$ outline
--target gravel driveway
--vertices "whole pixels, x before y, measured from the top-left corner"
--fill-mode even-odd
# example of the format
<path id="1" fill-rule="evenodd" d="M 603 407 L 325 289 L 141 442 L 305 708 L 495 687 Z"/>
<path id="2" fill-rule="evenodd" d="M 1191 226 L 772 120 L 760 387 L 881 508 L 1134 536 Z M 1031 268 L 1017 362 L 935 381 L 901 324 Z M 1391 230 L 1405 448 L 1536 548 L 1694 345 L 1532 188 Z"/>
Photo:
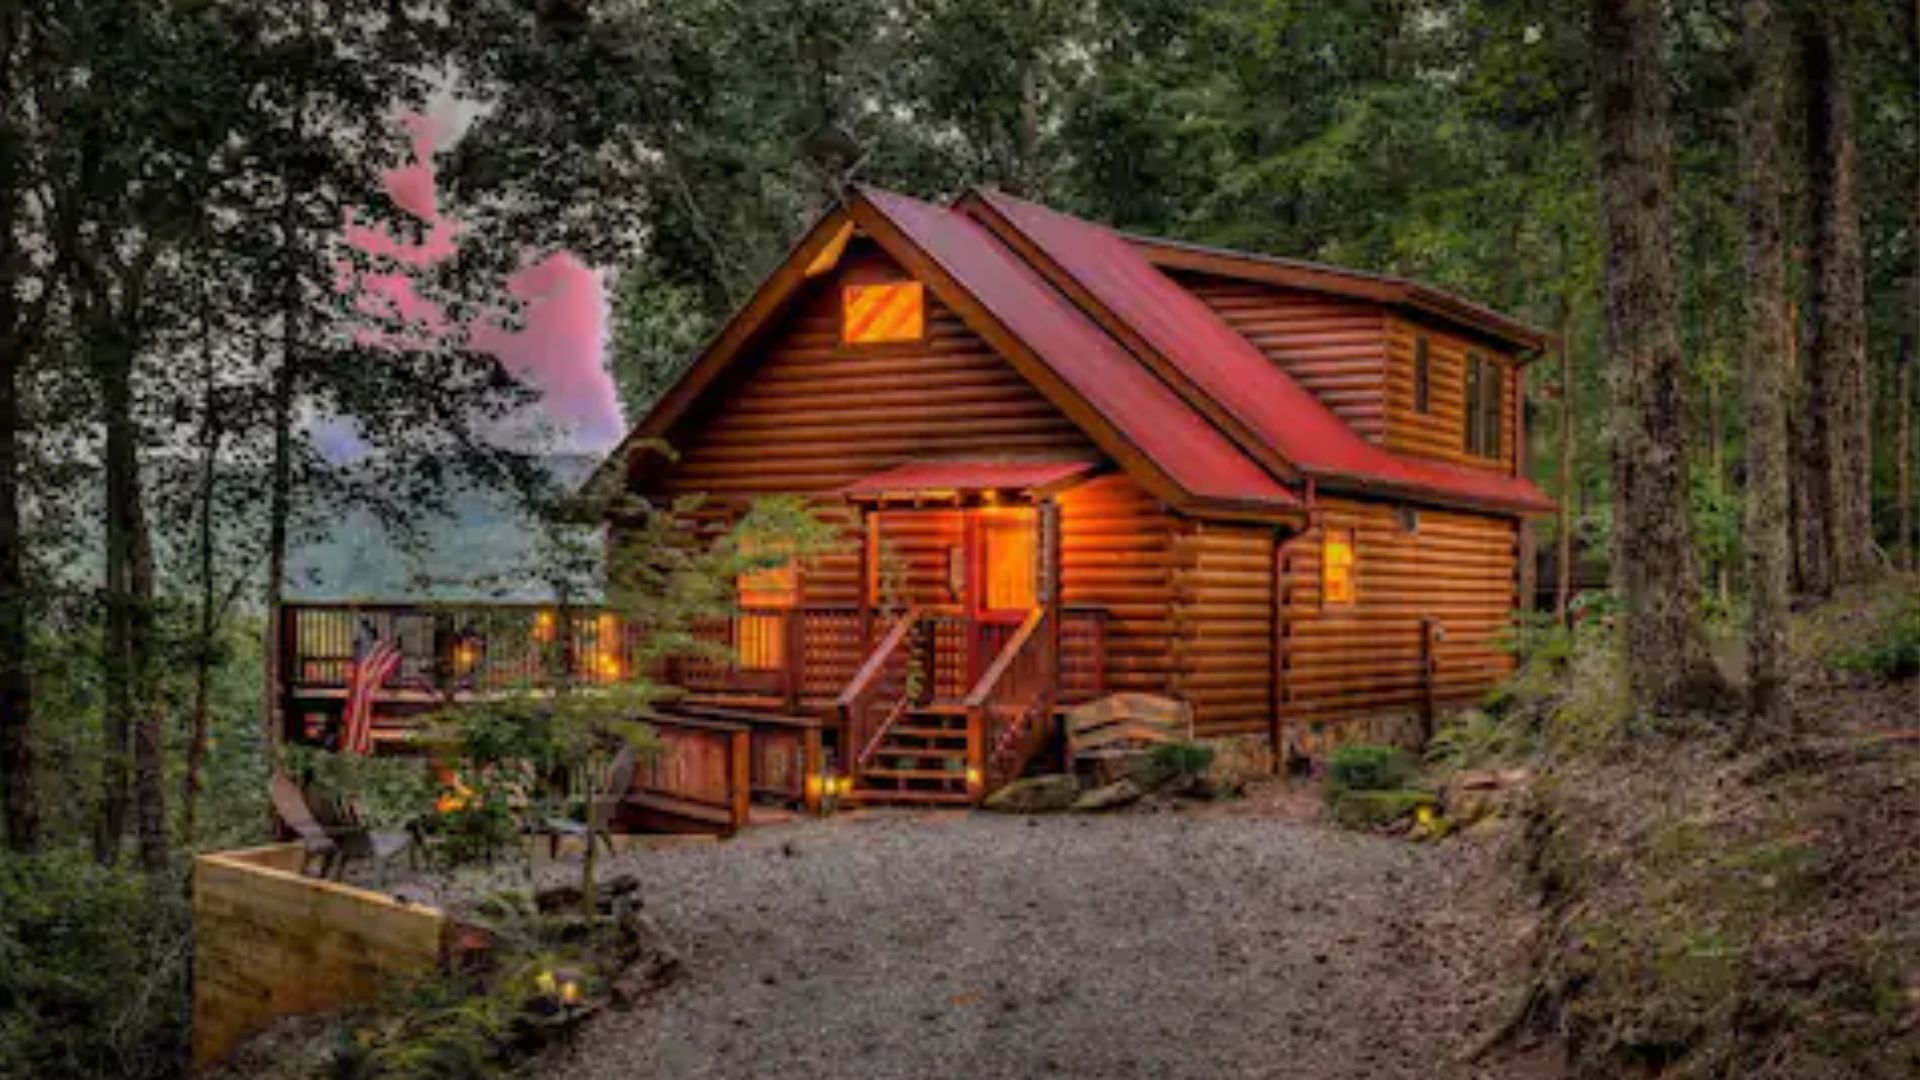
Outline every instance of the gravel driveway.
<path id="1" fill-rule="evenodd" d="M 1462 995 L 1459 957 L 1442 956 L 1420 927 L 1421 907 L 1447 903 L 1453 846 L 1427 847 L 1258 817 L 1188 814 L 1021 818 L 978 813 L 866 813 L 752 830 L 729 843 L 638 855 L 648 907 L 683 948 L 685 975 L 640 1009 L 606 1015 L 581 1032 L 565 1076 L 629 1078 L 1028 1078 L 1425 1078 L 1445 1075 L 1463 1036 L 1454 1015 Z"/>

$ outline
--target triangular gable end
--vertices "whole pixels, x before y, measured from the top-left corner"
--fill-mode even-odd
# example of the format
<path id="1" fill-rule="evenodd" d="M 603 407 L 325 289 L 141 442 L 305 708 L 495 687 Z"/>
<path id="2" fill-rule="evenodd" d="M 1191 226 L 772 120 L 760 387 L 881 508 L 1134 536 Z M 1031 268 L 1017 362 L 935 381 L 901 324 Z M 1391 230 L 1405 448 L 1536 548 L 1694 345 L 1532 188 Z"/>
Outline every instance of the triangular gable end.
<path id="1" fill-rule="evenodd" d="M 1174 506 L 1218 516 L 1250 517 L 1268 520 L 1298 516 L 1299 504 L 1289 493 L 1247 460 L 1239 463 L 1244 472 L 1228 490 L 1250 492 L 1247 498 L 1222 497 L 1220 491 L 1193 491 L 1114 425 L 940 265 L 938 260 L 916 244 L 863 192 L 855 192 L 846 203 L 823 214 L 686 371 L 593 474 L 582 491 L 583 499 L 603 504 L 624 489 L 637 456 L 664 439 L 785 312 L 808 281 L 830 270 L 856 229 L 909 271 L 1042 395 L 1151 493 Z"/>

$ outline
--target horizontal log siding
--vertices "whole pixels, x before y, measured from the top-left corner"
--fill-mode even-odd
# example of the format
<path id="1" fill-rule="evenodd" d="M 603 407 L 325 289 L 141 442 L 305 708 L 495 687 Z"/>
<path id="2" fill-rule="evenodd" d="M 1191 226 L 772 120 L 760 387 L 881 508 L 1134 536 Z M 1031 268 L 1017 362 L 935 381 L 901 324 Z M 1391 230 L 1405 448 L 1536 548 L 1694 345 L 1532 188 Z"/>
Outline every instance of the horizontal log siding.
<path id="1" fill-rule="evenodd" d="M 1511 472 L 1514 467 L 1519 409 L 1519 371 L 1510 353 L 1470 343 L 1467 339 L 1396 316 L 1388 317 L 1389 364 L 1387 378 L 1387 414 L 1386 445 L 1395 451 L 1493 471 Z M 1466 450 L 1465 393 L 1468 352 L 1478 349 L 1488 360 L 1500 363 L 1504 379 L 1501 455 L 1498 460 L 1471 455 Z M 1424 415 L 1414 409 L 1415 338 L 1423 334 L 1429 338 L 1430 410 Z"/>
<path id="2" fill-rule="evenodd" d="M 1273 688 L 1275 530 L 1255 525 L 1185 521 L 1176 539 L 1175 676 L 1173 691 L 1193 704 L 1197 734 L 1210 737 L 1239 734 L 1267 734 L 1274 705 Z"/>
<path id="3" fill-rule="evenodd" d="M 1107 691 L 1171 692 L 1174 673 L 1172 654 L 1175 588 L 1173 572 L 1177 519 L 1130 478 L 1114 473 L 1065 491 L 1059 498 L 1061 510 L 1063 600 L 1068 606 L 1089 605 L 1106 609 Z"/>
<path id="4" fill-rule="evenodd" d="M 840 269 L 822 278 L 744 364 L 736 380 L 705 418 L 696 416 L 673 440 L 682 457 L 666 477 L 670 489 L 730 496 L 782 491 L 813 494 L 833 491 L 861 477 L 917 458 L 1052 455 L 1098 457 L 1089 439 L 930 293 L 926 294 L 927 339 L 919 343 L 849 347 L 840 343 L 840 287 L 851 282 L 906 278 L 905 272 L 870 247 L 850 252 Z"/>
<path id="5" fill-rule="evenodd" d="M 1386 317 L 1378 306 L 1304 291 L 1198 273 L 1175 273 L 1175 277 L 1257 347 L 1310 390 L 1363 437 L 1379 443 L 1386 429 L 1385 393 L 1387 360 Z"/>
<path id="6" fill-rule="evenodd" d="M 1427 509 L 1420 511 L 1418 533 L 1407 534 L 1392 504 L 1329 498 L 1321 501 L 1315 527 L 1284 544 L 1282 715 L 1295 726 L 1295 737 L 1315 735 L 1299 727 L 1362 717 L 1418 714 L 1424 699 L 1420 666 L 1423 617 L 1438 620 L 1446 635 L 1437 652 L 1436 699 L 1442 707 L 1471 704 L 1512 671 L 1513 659 L 1497 646 L 1515 602 L 1517 530 L 1512 519 Z M 1356 529 L 1356 603 L 1349 607 L 1321 607 L 1321 539 L 1327 526 Z"/>

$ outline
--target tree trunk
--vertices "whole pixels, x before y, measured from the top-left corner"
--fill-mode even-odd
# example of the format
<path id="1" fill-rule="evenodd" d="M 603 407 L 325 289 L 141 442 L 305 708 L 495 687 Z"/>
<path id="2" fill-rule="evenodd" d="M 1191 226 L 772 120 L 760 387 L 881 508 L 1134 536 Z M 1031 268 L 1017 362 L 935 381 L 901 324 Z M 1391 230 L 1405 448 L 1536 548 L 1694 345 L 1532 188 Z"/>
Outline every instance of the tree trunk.
<path id="1" fill-rule="evenodd" d="M 197 831 L 197 813 L 210 734 L 210 708 L 218 622 L 215 570 L 214 501 L 218 478 L 218 450 L 221 442 L 211 324 L 203 299 L 201 315 L 202 405 L 201 450 L 197 493 L 198 527 L 196 546 L 199 605 L 192 709 L 186 767 L 182 795 L 182 842 L 192 845 Z"/>
<path id="2" fill-rule="evenodd" d="M 1789 343 L 1779 161 L 1783 60 L 1774 0 L 1744 0 L 1742 7 L 1745 65 L 1741 125 L 1741 190 L 1745 221 L 1744 262 L 1744 403 L 1747 432 L 1747 493 L 1744 528 L 1749 605 L 1748 631 L 1748 708 L 1743 738 L 1762 728 L 1783 728 L 1790 712 L 1785 692 L 1790 561 L 1787 409 L 1789 389 Z"/>
<path id="3" fill-rule="evenodd" d="M 9 849 L 32 852 L 38 845 L 39 822 L 32 729 L 32 704 L 24 547 L 20 511 L 20 391 L 28 347 L 17 281 L 22 254 L 16 247 L 17 194 L 21 188 L 21 143 L 11 110 L 16 97 L 12 83 L 20 25 L 17 7 L 0 8 L 0 830 Z"/>
<path id="4" fill-rule="evenodd" d="M 118 861 L 131 804 L 130 783 L 131 736 L 140 699 L 135 686 L 133 569 L 135 540 L 134 511 L 137 461 L 131 410 L 132 348 L 103 333 L 94 338 L 102 352 L 98 369 L 105 436 L 106 540 L 106 592 L 102 676 L 105 689 L 102 717 L 102 807 L 93 851 L 97 860 L 106 866 Z"/>
<path id="5" fill-rule="evenodd" d="M 1625 600 L 1625 662 L 1635 700 L 1651 711 L 1672 713 L 1722 705 L 1728 691 L 1711 659 L 1699 619 L 1699 576 L 1689 516 L 1683 359 L 1674 253 L 1676 249 L 1667 90 L 1661 63 L 1661 7 L 1653 0 L 1596 0 L 1592 8 L 1598 80 L 1600 227 L 1605 259 L 1606 351 L 1614 376 L 1614 571 Z"/>
<path id="6" fill-rule="evenodd" d="M 1559 328 L 1559 426 L 1557 572 L 1555 612 L 1563 626 L 1568 621 L 1573 579 L 1573 546 L 1575 451 L 1573 366 L 1568 323 L 1564 318 Z"/>
<path id="7" fill-rule="evenodd" d="M 1895 545 L 1901 567 L 1910 571 L 1920 567 L 1920 538 L 1914 532 L 1914 371 L 1920 364 L 1920 144 L 1917 144 L 1910 164 L 1908 216 L 1909 267 L 1908 332 L 1897 382 L 1898 463 L 1896 468 L 1898 529 Z M 1915 0 L 1905 8 L 1912 91 L 1909 116 L 1920 116 L 1920 0 Z"/>
<path id="8" fill-rule="evenodd" d="M 1809 272 L 1812 288 L 1808 379 L 1818 396 L 1809 405 L 1815 436 L 1821 438 L 1829 493 L 1823 520 L 1834 585 L 1863 581 L 1873 570 L 1871 421 L 1857 168 L 1846 46 L 1838 19 L 1829 5 L 1809 5 L 1800 37 L 1807 79 L 1807 150 L 1812 237 Z"/>

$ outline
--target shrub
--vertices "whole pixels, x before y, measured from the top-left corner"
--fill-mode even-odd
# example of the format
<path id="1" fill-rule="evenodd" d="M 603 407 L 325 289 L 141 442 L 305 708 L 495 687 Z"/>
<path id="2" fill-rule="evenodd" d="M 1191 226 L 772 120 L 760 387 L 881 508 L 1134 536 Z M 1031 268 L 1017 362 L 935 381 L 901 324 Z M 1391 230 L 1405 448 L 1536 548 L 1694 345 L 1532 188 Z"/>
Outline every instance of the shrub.
<path id="1" fill-rule="evenodd" d="M 1538 748 L 1537 736 L 1517 719 L 1495 716 L 1485 711 L 1474 709 L 1464 711 L 1449 718 L 1432 737 L 1425 758 L 1430 763 L 1454 769 L 1470 768 L 1489 761 L 1508 760 L 1528 756 Z"/>
<path id="2" fill-rule="evenodd" d="M 1417 790 L 1340 790 L 1330 797 L 1329 806 L 1335 819 L 1349 828 L 1368 829 L 1390 825 L 1414 814 L 1422 807 L 1434 808 L 1438 802 L 1432 793 Z"/>
<path id="3" fill-rule="evenodd" d="M 1828 660 L 1834 667 L 1884 680 L 1905 679 L 1920 675 L 1920 593 L 1909 593 L 1877 612 L 1869 638 L 1863 643 L 1835 651 Z"/>
<path id="4" fill-rule="evenodd" d="M 1142 787 L 1149 790 L 1187 785 L 1206 773 L 1214 760 L 1213 748 L 1198 743 L 1182 742 L 1155 746 L 1144 755 L 1132 762 L 1129 768 L 1129 777 Z"/>
<path id="5" fill-rule="evenodd" d="M 1416 764 L 1412 755 L 1397 747 L 1366 744 L 1348 744 L 1336 748 L 1329 761 L 1329 788 L 1332 793 L 1352 791 L 1388 791 L 1406 788 L 1416 772 Z"/>
<path id="6" fill-rule="evenodd" d="M 30 857 L 0 853 L 0 1076 L 48 1078 L 80 1077 L 140 1080 L 176 1075 L 184 1065 L 188 1027 L 187 1002 L 188 916 L 183 887 L 171 876 L 151 878 L 129 870 L 102 868 L 81 852 L 57 851 Z"/>

